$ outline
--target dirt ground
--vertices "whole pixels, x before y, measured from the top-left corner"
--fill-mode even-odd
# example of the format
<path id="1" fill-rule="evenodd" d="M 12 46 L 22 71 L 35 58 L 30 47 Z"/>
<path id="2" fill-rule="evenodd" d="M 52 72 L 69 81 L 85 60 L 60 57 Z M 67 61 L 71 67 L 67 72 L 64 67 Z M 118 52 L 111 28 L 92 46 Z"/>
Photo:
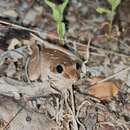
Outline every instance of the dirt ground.
<path id="1" fill-rule="evenodd" d="M 100 14 L 95 10 L 99 7 L 103 7 L 111 9 L 111 7 L 107 0 L 70 0 L 64 12 L 64 22 L 66 26 L 65 40 L 64 41 L 65 45 L 63 47 L 60 43 L 56 31 L 56 23 L 52 16 L 52 12 L 44 0 L 0 0 L 0 130 L 130 130 L 130 62 L 130 0 L 122 0 L 116 10 L 112 23 L 111 34 L 109 28 L 109 15 L 104 14 Z M 68 84 L 64 81 L 62 89 L 57 89 L 50 81 L 43 82 L 39 80 L 31 81 L 30 80 L 27 73 L 28 72 L 29 56 L 33 53 L 30 49 L 31 43 L 42 46 L 52 47 L 50 48 L 58 47 L 66 50 L 80 60 L 80 79 L 68 89 L 64 89 Z M 58 5 L 64 2 L 61 0 L 52 0 Z"/>

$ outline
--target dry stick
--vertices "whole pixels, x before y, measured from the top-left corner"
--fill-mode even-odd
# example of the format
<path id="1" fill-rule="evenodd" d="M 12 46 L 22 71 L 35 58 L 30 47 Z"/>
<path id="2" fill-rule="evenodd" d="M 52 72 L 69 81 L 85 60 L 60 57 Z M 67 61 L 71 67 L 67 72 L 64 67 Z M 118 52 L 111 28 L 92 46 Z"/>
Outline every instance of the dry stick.
<path id="1" fill-rule="evenodd" d="M 74 124 L 74 128 L 77 128 L 73 130 L 77 130 L 76 129 L 78 130 L 78 126 L 76 120 L 75 105 L 74 99 L 73 88 L 73 87 L 70 88 L 71 98 L 71 102 L 73 115 L 74 121 L 73 122 Z"/>
<path id="2" fill-rule="evenodd" d="M 3 24 L 7 25 L 21 29 L 34 33 L 39 34 L 37 35 L 41 36 L 40 32 L 41 33 L 40 31 L 38 31 L 24 27 L 19 25 L 15 24 L 0 20 L 0 23 Z M 90 46 L 90 49 L 94 49 L 103 51 L 107 53 L 115 54 L 115 55 L 127 58 L 129 58 L 130 56 L 116 52 L 109 50 L 105 50 L 105 49 L 92 46 Z M 64 41 L 69 43 L 70 42 L 75 44 L 80 45 L 87 47 L 87 46 L 79 42 L 67 39 L 63 39 L 61 40 L 65 40 Z M 42 37 L 47 38 L 48 37 L 47 33 L 44 33 L 42 32 Z M 54 39 L 60 39 L 56 36 L 53 36 Z"/>
<path id="3" fill-rule="evenodd" d="M 4 128 L 3 130 L 7 130 L 6 129 L 9 125 L 18 115 L 23 109 L 23 107 L 21 107 L 17 112 L 7 124 Z"/>
<path id="4" fill-rule="evenodd" d="M 71 93 L 71 99 L 72 111 L 71 109 L 72 113 L 73 119 L 74 130 L 79 130 L 78 127 L 76 120 L 75 111 L 75 105 L 74 100 L 73 89 L 72 86 L 70 91 Z"/>
<path id="5" fill-rule="evenodd" d="M 125 54 L 120 53 L 112 51 L 113 50 L 107 50 L 105 49 L 92 46 L 90 46 L 90 49 L 94 49 L 98 50 L 103 51 L 106 53 L 112 54 L 126 58 L 130 58 L 130 56 Z"/>
<path id="6" fill-rule="evenodd" d="M 71 98 L 71 100 L 72 110 L 75 117 L 75 109 L 74 96 L 73 91 L 73 87 L 70 88 Z"/>
<path id="7" fill-rule="evenodd" d="M 109 80 L 113 78 L 119 74 L 123 72 L 128 71 L 130 70 L 130 66 L 128 67 L 123 69 L 110 76 L 109 76 L 106 78 L 102 80 L 96 82 L 95 84 L 99 84 Z"/>
<path id="8" fill-rule="evenodd" d="M 90 106 L 92 104 L 86 100 L 82 102 L 81 105 L 77 108 L 77 112 L 76 117 L 78 124 L 85 130 L 85 128 L 84 124 L 81 123 L 78 118 L 80 109 L 84 106 L 82 105 L 85 105 L 87 102 Z"/>
<path id="9" fill-rule="evenodd" d="M 82 64 L 82 68 L 81 69 L 84 74 L 86 74 L 86 65 L 85 65 L 88 61 L 90 57 L 90 48 L 91 38 L 89 38 L 86 50 L 86 57 L 85 55 L 86 59 Z"/>
<path id="10" fill-rule="evenodd" d="M 90 48 L 91 38 L 89 38 L 87 47 L 86 52 L 86 61 L 83 63 L 86 64 L 87 63 L 90 57 Z"/>
<path id="11" fill-rule="evenodd" d="M 102 48 L 95 47 L 91 45 L 90 46 L 89 48 L 92 49 L 103 51 L 106 53 L 114 54 L 115 55 L 127 58 L 130 58 L 130 56 L 125 54 L 120 54 L 122 53 L 115 52 L 111 50 L 107 50 Z M 65 39 L 65 41 L 69 43 L 73 43 L 74 42 L 74 44 L 79 45 L 83 45 L 81 46 L 87 47 L 87 45 L 81 43 L 81 42 L 73 41 L 69 39 Z M 91 41 L 90 40 L 90 42 L 91 42 Z"/>
<path id="12" fill-rule="evenodd" d="M 68 95 L 67 96 L 67 91 L 65 91 L 65 104 L 68 109 L 72 115 L 73 124 L 74 126 L 73 125 L 74 129 L 75 130 L 79 130 L 78 127 L 75 116 L 72 110 L 74 108 L 71 109 L 67 101 Z"/>
<path id="13" fill-rule="evenodd" d="M 102 48 L 95 47 L 91 45 L 90 44 L 90 49 L 93 49 L 103 51 L 106 53 L 114 54 L 115 55 L 127 58 L 130 58 L 130 56 L 125 54 L 120 54 L 122 53 L 115 52 L 111 50 L 107 50 Z M 81 46 L 87 47 L 87 45 L 83 44 L 80 42 L 79 42 L 73 41 L 69 39 L 65 39 L 65 41 L 69 43 L 73 43 L 74 42 L 74 44 L 79 45 L 83 45 Z"/>
<path id="14" fill-rule="evenodd" d="M 25 65 L 25 69 L 24 67 L 25 72 L 25 76 L 27 81 L 31 86 L 31 87 L 35 87 L 34 84 L 33 85 L 29 77 L 28 72 L 28 67 L 30 59 L 30 57 L 28 57 L 26 62 Z"/>
<path id="15" fill-rule="evenodd" d="M 40 32 L 32 29 L 28 28 L 15 24 L 8 22 L 0 20 L 0 23 L 3 24 L 7 25 L 18 28 L 24 30 L 35 33 L 39 35 L 40 35 Z M 44 34 L 45 37 L 47 37 L 47 34 Z"/>

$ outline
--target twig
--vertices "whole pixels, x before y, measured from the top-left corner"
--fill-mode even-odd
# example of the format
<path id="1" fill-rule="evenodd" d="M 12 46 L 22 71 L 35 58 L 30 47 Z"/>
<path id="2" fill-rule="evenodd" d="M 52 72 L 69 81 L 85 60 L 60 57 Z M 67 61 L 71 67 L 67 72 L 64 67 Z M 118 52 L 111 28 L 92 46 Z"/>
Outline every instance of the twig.
<path id="1" fill-rule="evenodd" d="M 29 78 L 28 71 L 28 66 L 30 61 L 30 57 L 28 57 L 26 62 L 25 65 L 24 72 L 25 70 L 25 76 L 28 83 L 33 87 L 35 87 L 34 84 L 33 85 Z"/>
<path id="2" fill-rule="evenodd" d="M 101 52 L 104 51 L 104 52 L 109 54 L 113 54 L 117 56 L 120 56 L 126 58 L 130 58 L 130 56 L 128 55 L 117 52 L 111 50 L 107 50 L 105 49 L 92 46 L 90 46 L 90 49 L 100 50 Z"/>
<path id="3" fill-rule="evenodd" d="M 96 82 L 96 84 L 99 84 L 109 80 L 113 78 L 123 72 L 128 71 L 130 70 L 130 66 L 128 67 L 123 69 L 110 76 L 109 76 L 106 78 L 102 80 Z"/>
<path id="4" fill-rule="evenodd" d="M 71 98 L 71 100 L 72 110 L 75 117 L 75 109 L 74 96 L 73 91 L 73 87 L 70 88 Z"/>
<path id="5" fill-rule="evenodd" d="M 113 127 L 115 126 L 112 122 L 106 121 L 108 122 L 103 121 L 105 122 L 100 122 L 101 125 L 107 124 Z"/>
<path id="6" fill-rule="evenodd" d="M 91 38 L 89 38 L 87 47 L 86 48 L 86 57 L 85 55 L 86 60 L 82 63 L 82 68 L 81 69 L 84 74 L 86 74 L 86 65 L 85 65 L 88 61 L 90 57 L 90 48 Z"/>
<path id="7" fill-rule="evenodd" d="M 73 118 L 74 130 L 78 130 L 78 126 L 76 120 L 75 108 L 74 97 L 73 91 L 73 87 L 70 88 L 71 98 L 71 102 L 73 115 Z"/>
<path id="8" fill-rule="evenodd" d="M 7 130 L 6 129 L 10 124 L 18 115 L 23 109 L 23 107 L 21 107 L 12 118 L 7 124 L 4 128 L 3 130 Z"/>
<path id="9" fill-rule="evenodd" d="M 87 63 L 90 57 L 90 48 L 91 38 L 89 38 L 86 51 L 86 59 L 84 63 L 85 65 Z"/>
<path id="10" fill-rule="evenodd" d="M 91 105 L 90 102 L 89 103 L 86 99 L 85 101 L 83 101 L 79 107 L 77 109 L 76 119 L 80 126 L 85 130 L 86 130 L 84 125 L 80 122 L 78 118 L 80 109 L 84 106 L 82 105 L 85 105 L 87 102 L 90 106 Z"/>
<path id="11" fill-rule="evenodd" d="M 78 130 L 78 127 L 75 116 L 72 109 L 75 109 L 73 108 L 71 109 L 67 101 L 68 98 L 67 91 L 65 93 L 65 102 L 66 106 L 71 114 L 72 114 L 72 118 L 74 130 Z"/>
<path id="12" fill-rule="evenodd" d="M 61 125 L 61 121 L 63 121 L 63 109 L 64 103 L 64 99 L 59 101 L 57 98 L 56 103 L 56 114 L 54 118 L 56 121 L 59 127 Z"/>
<path id="13" fill-rule="evenodd" d="M 21 26 L 13 23 L 8 22 L 1 20 L 0 19 L 0 23 L 3 24 L 7 25 L 20 29 L 28 31 L 36 34 L 40 35 L 40 32 L 32 29 Z M 44 36 L 47 37 L 47 35 L 48 34 L 44 33 Z"/>

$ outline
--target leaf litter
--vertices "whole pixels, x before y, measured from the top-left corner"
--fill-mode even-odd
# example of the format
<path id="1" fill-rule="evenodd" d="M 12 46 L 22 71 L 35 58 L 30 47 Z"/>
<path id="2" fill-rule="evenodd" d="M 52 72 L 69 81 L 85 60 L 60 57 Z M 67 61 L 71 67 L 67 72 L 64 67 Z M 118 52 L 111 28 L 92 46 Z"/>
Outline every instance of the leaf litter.
<path id="1" fill-rule="evenodd" d="M 56 31 L 55 24 L 50 13 L 49 9 L 42 0 L 35 1 L 31 0 L 25 1 L 17 0 L 13 1 L 9 0 L 5 1 L 1 0 L 0 4 L 1 16 L 0 21 L 1 25 L 0 26 L 0 129 L 3 130 L 7 129 L 11 130 L 31 130 L 35 129 L 42 130 L 106 130 L 130 130 L 130 112 L 129 114 L 130 107 L 129 96 L 130 98 L 129 83 L 129 31 L 129 13 L 123 13 L 125 12 L 129 12 L 129 0 L 122 1 L 115 17 L 114 23 L 119 27 L 120 35 L 113 35 L 115 38 L 110 41 L 107 40 L 104 35 L 104 30 L 102 31 L 101 25 L 106 22 L 106 18 L 97 14 L 96 7 L 100 5 L 108 6 L 106 1 L 91 0 L 82 1 L 73 0 L 71 1 L 67 11 L 66 18 L 68 21 L 68 29 L 65 40 L 66 48 L 83 60 L 84 66 L 83 71 L 81 74 L 81 79 L 74 85 L 72 89 L 63 93 L 54 89 L 54 83 L 42 83 L 39 81 L 29 82 L 26 72 L 27 58 L 31 55 L 31 51 L 28 45 L 32 42 L 31 37 L 35 38 L 34 42 L 38 45 L 43 45 L 47 42 L 46 46 L 52 44 L 53 38 L 55 45 L 58 41 L 54 39 L 58 35 L 51 36 L 47 34 L 55 34 Z M 111 30 L 117 34 L 117 30 Z M 90 38 L 91 40 L 90 45 L 88 45 Z M 24 29 L 22 25 L 26 26 Z M 14 25 L 10 24 L 14 22 Z"/>

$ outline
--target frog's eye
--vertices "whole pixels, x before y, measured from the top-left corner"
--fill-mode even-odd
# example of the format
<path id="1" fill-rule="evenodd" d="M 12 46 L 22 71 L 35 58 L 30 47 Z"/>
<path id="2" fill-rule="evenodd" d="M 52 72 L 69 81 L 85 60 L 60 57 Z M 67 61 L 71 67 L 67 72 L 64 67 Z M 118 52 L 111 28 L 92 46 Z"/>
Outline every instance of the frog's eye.
<path id="1" fill-rule="evenodd" d="M 81 64 L 77 62 L 76 64 L 76 68 L 77 70 L 81 69 Z"/>
<path id="2" fill-rule="evenodd" d="M 63 71 L 63 69 L 62 64 L 61 66 L 60 64 L 56 66 L 56 70 L 58 73 L 62 73 Z"/>

